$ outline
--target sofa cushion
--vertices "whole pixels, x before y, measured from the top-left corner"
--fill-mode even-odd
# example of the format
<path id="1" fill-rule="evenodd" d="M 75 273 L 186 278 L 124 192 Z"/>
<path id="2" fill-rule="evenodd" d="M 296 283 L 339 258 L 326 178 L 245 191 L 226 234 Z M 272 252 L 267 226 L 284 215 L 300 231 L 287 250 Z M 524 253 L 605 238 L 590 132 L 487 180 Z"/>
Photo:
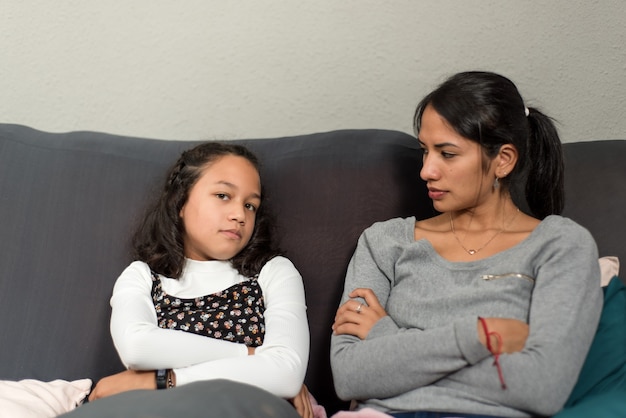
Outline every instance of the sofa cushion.
<path id="1" fill-rule="evenodd" d="M 576 384 L 566 404 L 565 409 L 558 417 L 597 416 L 607 417 L 611 415 L 600 413 L 603 409 L 597 410 L 591 415 L 571 415 L 570 409 L 586 411 L 591 402 L 600 404 L 596 407 L 603 406 L 603 401 L 591 399 L 605 399 L 607 408 L 616 408 L 621 405 L 618 410 L 626 411 L 626 356 L 626 286 L 616 275 L 603 290 L 605 296 L 604 305 L 596 334 Z M 620 395 L 608 395 L 613 392 Z M 616 404 L 617 399 L 622 399 Z"/>
<path id="2" fill-rule="evenodd" d="M 0 381 L 0 415 L 6 417 L 33 418 L 51 418 L 70 411 L 80 405 L 89 392 L 92 384 L 91 379 L 83 379 L 74 381 L 56 380 L 47 382 L 31 379 L 27 379 L 19 381 Z"/>
<path id="3" fill-rule="evenodd" d="M 208 381 L 200 381 L 166 390 L 138 390 L 128 391 L 88 403 L 62 416 L 68 418 L 109 418 L 113 417 L 128 418 L 138 417 L 163 418 L 181 417 L 188 418 L 204 418 L 209 417 L 232 418 L 248 417 L 263 418 L 281 417 L 300 418 L 293 406 L 288 402 L 252 385 L 220 379 Z"/>
<path id="4" fill-rule="evenodd" d="M 613 277 L 619 275 L 619 261 L 618 257 L 610 256 L 603 257 L 599 257 L 599 261 L 601 273 L 601 286 L 607 286 L 610 282 Z"/>

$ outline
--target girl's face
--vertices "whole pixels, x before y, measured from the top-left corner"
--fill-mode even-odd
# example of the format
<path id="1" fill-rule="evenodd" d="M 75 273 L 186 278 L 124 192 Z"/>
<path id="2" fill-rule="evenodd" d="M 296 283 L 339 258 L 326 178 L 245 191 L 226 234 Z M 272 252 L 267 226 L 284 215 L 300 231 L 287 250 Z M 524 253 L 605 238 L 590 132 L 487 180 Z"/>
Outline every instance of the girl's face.
<path id="1" fill-rule="evenodd" d="M 255 224 L 256 212 L 261 202 L 261 188 L 259 174 L 254 166 L 245 158 L 227 154 L 206 167 L 196 183 L 190 190 L 188 199 L 180 211 L 185 230 L 184 241 L 184 253 L 187 258 L 200 261 L 215 260 L 228 260 L 241 251 L 250 240 Z"/>
<path id="2" fill-rule="evenodd" d="M 418 139 L 424 152 L 423 167 L 420 173 L 421 178 L 427 182 L 429 197 L 433 200 L 434 208 L 440 212 L 455 211 L 471 208 L 481 204 L 495 196 L 492 190 L 494 176 L 494 164 L 490 164 L 487 171 L 483 173 L 483 153 L 479 144 L 460 135 L 429 105 L 424 110 L 421 121 L 421 126 Z"/>

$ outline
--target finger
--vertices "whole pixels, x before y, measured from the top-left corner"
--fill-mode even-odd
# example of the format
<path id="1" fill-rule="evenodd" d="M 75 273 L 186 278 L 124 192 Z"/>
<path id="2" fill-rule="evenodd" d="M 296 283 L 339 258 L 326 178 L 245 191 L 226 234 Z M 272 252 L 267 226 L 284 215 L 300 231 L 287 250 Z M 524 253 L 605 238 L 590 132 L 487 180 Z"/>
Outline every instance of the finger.
<path id="1" fill-rule="evenodd" d="M 349 300 L 343 304 L 336 312 L 335 319 L 347 314 L 357 312 L 363 309 L 365 304 L 356 300 Z"/>
<path id="2" fill-rule="evenodd" d="M 358 297 L 363 298 L 367 306 L 375 308 L 378 307 L 382 307 L 375 293 L 371 289 L 367 288 L 357 288 L 351 292 L 349 296 L 354 298 Z"/>
<path id="3" fill-rule="evenodd" d="M 300 394 L 299 394 L 293 399 L 293 403 L 295 408 L 297 412 L 301 417 L 304 416 L 304 406 L 300 398 Z"/>
<path id="4" fill-rule="evenodd" d="M 304 418 L 313 418 L 313 408 L 311 402 L 311 398 L 309 394 L 308 390 L 304 384 L 302 388 L 303 403 L 304 405 L 303 412 L 301 416 Z"/>
<path id="5" fill-rule="evenodd" d="M 334 331 L 335 335 L 350 335 L 358 337 L 359 339 L 363 339 L 367 336 L 367 332 L 363 326 L 352 323 L 345 323 L 335 327 L 333 331 Z"/>
<path id="6" fill-rule="evenodd" d="M 304 418 L 313 418 L 313 415 L 312 406 L 309 401 L 305 402 L 305 407 L 303 413 L 300 415 Z"/>
<path id="7" fill-rule="evenodd" d="M 365 319 L 362 313 L 358 313 L 355 311 L 347 311 L 339 315 L 335 319 L 334 326 L 338 326 L 349 323 L 358 325 L 362 324 Z"/>
<path id="8" fill-rule="evenodd" d="M 308 394 L 305 390 L 304 387 L 299 394 L 293 399 L 293 403 L 296 410 L 299 415 L 304 418 L 308 418 L 310 415 L 310 409 L 308 408 L 309 404 L 308 399 Z"/>

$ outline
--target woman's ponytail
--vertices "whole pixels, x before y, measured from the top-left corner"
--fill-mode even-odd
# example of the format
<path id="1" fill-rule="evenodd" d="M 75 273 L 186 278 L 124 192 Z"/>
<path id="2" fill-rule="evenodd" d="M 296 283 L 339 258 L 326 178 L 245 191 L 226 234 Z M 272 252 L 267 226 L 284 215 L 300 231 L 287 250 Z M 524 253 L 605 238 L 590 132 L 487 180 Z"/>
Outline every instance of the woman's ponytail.
<path id="1" fill-rule="evenodd" d="M 536 109 L 529 107 L 528 121 L 529 125 L 528 152 L 528 167 L 525 194 L 528 206 L 532 213 L 540 219 L 553 214 L 561 214 L 564 206 L 564 167 L 561 143 L 553 120 Z"/>

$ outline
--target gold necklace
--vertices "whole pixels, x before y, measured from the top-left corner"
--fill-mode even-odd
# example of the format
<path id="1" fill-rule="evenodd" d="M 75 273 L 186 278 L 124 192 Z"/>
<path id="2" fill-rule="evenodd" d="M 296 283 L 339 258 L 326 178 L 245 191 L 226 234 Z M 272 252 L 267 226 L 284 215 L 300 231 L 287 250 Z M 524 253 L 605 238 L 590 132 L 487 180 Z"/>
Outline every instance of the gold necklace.
<path id="1" fill-rule="evenodd" d="M 463 249 L 470 255 L 474 255 L 483 249 L 491 242 L 501 233 L 511 226 L 512 223 L 520 211 L 518 207 L 517 210 L 509 222 L 494 234 L 487 242 L 477 249 L 469 249 L 464 246 L 462 242 L 457 235 L 455 231 L 452 215 L 452 212 L 449 212 L 451 230 L 456 240 Z"/>

